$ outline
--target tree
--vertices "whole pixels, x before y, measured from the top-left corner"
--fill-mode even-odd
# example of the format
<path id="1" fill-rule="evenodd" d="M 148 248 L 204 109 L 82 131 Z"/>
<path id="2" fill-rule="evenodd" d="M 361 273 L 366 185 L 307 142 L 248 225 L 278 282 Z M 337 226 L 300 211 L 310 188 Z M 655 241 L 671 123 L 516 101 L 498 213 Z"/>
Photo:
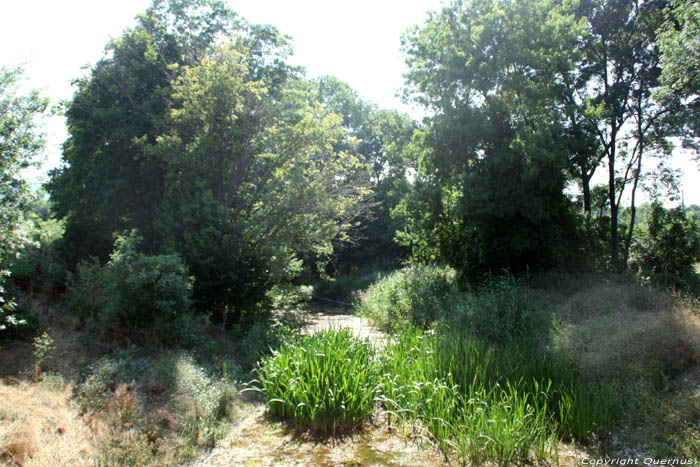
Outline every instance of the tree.
<path id="1" fill-rule="evenodd" d="M 700 44 L 697 39 L 700 35 L 700 2 L 693 0 L 678 0 L 673 3 L 673 7 L 666 12 L 666 20 L 658 32 L 659 44 L 662 54 L 662 62 L 663 70 L 661 80 L 668 90 L 679 92 L 688 97 L 697 95 L 700 90 L 700 73 L 697 68 L 700 61 Z"/>
<path id="2" fill-rule="evenodd" d="M 367 170 L 357 174 L 354 183 L 369 187 L 374 193 L 367 201 L 366 208 L 359 216 L 346 241 L 336 242 L 333 267 L 344 270 L 370 263 L 391 267 L 396 265 L 405 252 L 394 241 L 395 232 L 400 228 L 400 223 L 389 214 L 408 190 L 407 172 L 416 166 L 410 147 L 413 133 L 418 127 L 417 123 L 407 116 L 393 110 L 381 110 L 362 99 L 349 85 L 334 77 L 324 76 L 311 81 L 311 96 L 316 99 L 329 111 L 342 117 L 342 127 L 352 136 L 358 140 L 357 144 L 347 144 L 335 149 L 349 151 L 365 162 Z"/>
<path id="3" fill-rule="evenodd" d="M 683 144 L 693 147 L 697 151 L 697 138 L 700 133 L 700 99 L 698 95 L 700 91 L 700 72 L 698 72 L 698 63 L 700 63 L 700 45 L 697 40 L 700 35 L 700 3 L 692 0 L 679 0 L 672 3 L 672 8 L 666 9 L 666 19 L 658 31 L 658 40 L 661 53 L 661 61 L 662 69 L 661 80 L 662 86 L 658 93 L 662 98 L 674 94 L 684 99 L 689 115 L 687 119 L 687 133 Z"/>
<path id="4" fill-rule="evenodd" d="M 694 266 L 700 259 L 700 228 L 694 220 L 689 218 L 684 208 L 664 209 L 660 203 L 654 202 L 646 219 L 646 229 L 642 230 L 635 238 L 633 246 L 633 253 L 634 261 L 642 271 L 648 274 L 655 274 L 665 281 L 670 281 L 676 284 L 682 284 L 685 280 L 694 275 Z"/>
<path id="5" fill-rule="evenodd" d="M 144 238 L 143 248 L 152 253 L 156 250 L 153 220 L 163 194 L 164 172 L 161 162 L 150 156 L 147 148 L 155 144 L 155 138 L 164 132 L 172 103 L 172 85 L 184 65 L 196 65 L 220 36 L 237 32 L 241 35 L 252 28 L 243 22 L 221 2 L 214 0 L 155 0 L 146 13 L 137 17 L 137 25 L 107 44 L 104 58 L 98 62 L 87 77 L 77 82 L 78 88 L 66 113 L 69 138 L 64 145 L 63 166 L 52 173 L 49 190 L 57 217 L 66 219 L 64 251 L 73 264 L 90 254 L 107 261 L 114 239 L 112 234 L 137 228 Z"/>
<path id="6" fill-rule="evenodd" d="M 423 27 L 412 30 L 404 39 L 407 56 L 409 95 L 435 111 L 426 140 L 428 148 L 420 164 L 418 187 L 434 186 L 424 192 L 431 194 L 428 203 L 438 209 L 417 232 L 404 232 L 403 238 L 418 241 L 430 234 L 436 236 L 442 256 L 469 277 L 475 278 L 486 272 L 509 267 L 514 271 L 532 267 L 550 267 L 565 262 L 567 255 L 574 251 L 575 224 L 570 204 L 563 193 L 568 158 L 565 116 L 561 110 L 562 94 L 566 89 L 559 79 L 571 70 L 571 55 L 580 27 L 567 7 L 555 1 L 506 2 L 486 0 L 452 2 L 451 6 L 431 15 Z"/>
<path id="7" fill-rule="evenodd" d="M 24 218 L 24 212 L 32 198 L 27 181 L 22 178 L 22 171 L 36 162 L 34 159 L 44 146 L 43 135 L 38 132 L 37 119 L 47 108 L 48 102 L 35 91 L 25 95 L 20 94 L 18 88 L 22 70 L 0 68 L 0 331 L 17 322 L 12 312 L 15 305 L 4 286 L 8 275 L 9 263 L 24 241 L 21 228 Z"/>
<path id="8" fill-rule="evenodd" d="M 242 41 L 218 48 L 198 65 L 184 68 L 173 87 L 174 108 L 171 113 L 171 129 L 158 138 L 152 153 L 165 167 L 164 198 L 156 220 L 158 235 L 165 247 L 182 254 L 196 277 L 195 293 L 208 304 L 224 307 L 233 314 L 231 319 L 236 323 L 244 312 L 252 312 L 271 284 L 294 277 L 300 264 L 297 255 L 305 251 L 320 256 L 332 253 L 331 241 L 347 232 L 359 203 L 368 193 L 365 189 L 352 183 L 352 175 L 361 169 L 361 161 L 351 154 L 333 149 L 350 143 L 350 139 L 340 126 L 340 116 L 325 111 L 318 103 L 310 105 L 303 80 L 292 77 L 272 96 L 266 78 L 258 79 L 249 50 Z"/>
<path id="9" fill-rule="evenodd" d="M 663 1 L 642 2 L 627 0 L 590 1 L 580 3 L 577 14 L 586 24 L 578 46 L 581 52 L 577 67 L 575 88 L 578 102 L 588 127 L 593 128 L 599 150 L 598 157 L 593 159 L 593 168 L 605 161 L 608 171 L 608 191 L 610 246 L 610 264 L 615 271 L 626 268 L 635 224 L 637 191 L 642 181 L 644 161 L 652 157 L 663 158 L 670 156 L 673 146 L 671 138 L 684 135 L 689 116 L 688 109 L 677 96 L 658 94 L 661 55 L 657 44 L 656 31 L 663 21 L 663 10 L 666 5 Z M 625 232 L 620 232 L 619 214 L 625 193 L 630 195 L 630 221 Z"/>

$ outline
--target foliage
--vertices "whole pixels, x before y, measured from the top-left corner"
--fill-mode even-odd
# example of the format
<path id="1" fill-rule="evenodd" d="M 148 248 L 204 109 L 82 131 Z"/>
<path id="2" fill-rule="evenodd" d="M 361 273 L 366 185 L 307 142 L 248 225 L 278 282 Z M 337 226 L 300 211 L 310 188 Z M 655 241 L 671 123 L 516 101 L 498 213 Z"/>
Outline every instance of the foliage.
<path id="1" fill-rule="evenodd" d="M 293 332 L 291 328 L 278 320 L 272 319 L 262 320 L 253 323 L 239 343 L 239 347 L 244 357 L 252 366 L 259 362 L 261 358 L 275 352 L 284 343 L 293 337 Z"/>
<path id="2" fill-rule="evenodd" d="M 186 267 L 178 255 L 165 255 L 151 256 L 135 251 L 141 239 L 134 231 L 127 235 L 117 237 L 114 250 L 108 263 L 102 266 L 96 261 L 82 263 L 78 268 L 78 275 L 70 280 L 66 294 L 68 308 L 83 320 L 90 320 L 92 325 L 97 326 L 103 337 L 117 341 L 139 339 L 143 332 L 152 332 L 161 343 L 178 343 L 187 347 L 198 341 L 202 325 L 190 317 L 192 284 Z"/>
<path id="3" fill-rule="evenodd" d="M 574 437 L 581 440 L 592 436 L 595 431 L 601 435 L 607 434 L 615 414 L 614 408 L 618 402 L 614 393 L 603 387 L 599 389 L 586 385 L 571 366 L 540 353 L 529 343 L 519 340 L 499 349 L 476 337 L 458 332 L 427 334 L 412 330 L 399 334 L 397 342 L 387 349 L 383 362 L 384 404 L 396 418 L 407 420 L 420 420 L 443 451 L 449 452 L 454 448 L 461 463 L 470 460 L 478 464 L 493 460 L 500 464 L 526 460 L 532 454 L 540 461 L 555 445 L 559 437 Z"/>
<path id="4" fill-rule="evenodd" d="M 63 222 L 49 218 L 43 219 L 37 216 L 29 216 L 26 235 L 27 242 L 22 249 L 20 255 L 12 261 L 11 274 L 14 282 L 30 289 L 43 285 L 60 288 L 66 283 L 66 266 L 60 255 L 58 247 L 64 232 Z"/>
<path id="5" fill-rule="evenodd" d="M 340 274 L 327 278 L 320 278 L 315 281 L 313 287 L 313 295 L 323 300 L 331 300 L 346 304 L 353 304 L 353 300 L 359 299 L 370 285 L 385 276 L 389 274 L 389 272 L 373 265 L 365 266 L 346 274 Z"/>
<path id="6" fill-rule="evenodd" d="M 698 93 L 700 89 L 700 79 L 695 71 L 696 65 L 700 60 L 700 51 L 696 39 L 700 31 L 700 4 L 694 0 L 680 0 L 672 2 L 672 7 L 667 10 L 666 21 L 659 30 L 659 43 L 662 53 L 662 62 L 663 68 L 661 79 L 665 87 L 670 91 L 679 92 L 688 97 Z"/>
<path id="7" fill-rule="evenodd" d="M 435 243 L 440 260 L 448 261 L 465 278 L 478 279 L 485 273 L 508 269 L 519 273 L 527 269 L 560 267 L 576 254 L 576 221 L 570 204 L 563 193 L 568 157 L 566 127 L 558 108 L 561 97 L 561 86 L 546 77 L 557 76 L 569 68 L 571 49 L 580 27 L 566 6 L 554 1 L 497 2 L 476 0 L 453 2 L 451 6 L 431 15 L 422 27 L 414 27 L 403 39 L 409 68 L 407 94 L 428 108 L 435 111 L 424 139 L 425 147 L 419 162 L 417 187 L 423 196 L 408 197 L 407 201 L 419 204 L 402 208 L 412 219 L 402 233 L 403 242 L 412 246 L 426 241 Z"/>
<path id="8" fill-rule="evenodd" d="M 289 280 L 297 274 L 301 266 L 296 254 L 307 251 L 321 256 L 332 252 L 331 241 L 345 231 L 358 203 L 366 193 L 362 186 L 352 186 L 347 179 L 362 166 L 357 158 L 347 153 L 333 151 L 333 145 L 345 140 L 346 136 L 340 127 L 338 117 L 306 102 L 300 80 L 289 80 L 274 95 L 265 81 L 255 79 L 255 67 L 249 51 L 239 43 L 217 48 L 214 56 L 204 59 L 199 66 L 185 69 L 174 87 L 174 98 L 179 108 L 172 111 L 173 131 L 160 137 L 154 151 L 165 161 L 166 181 L 163 209 L 156 220 L 168 249 L 181 252 L 196 278 L 195 293 L 206 304 L 223 305 L 238 314 L 237 322 L 243 312 L 251 312 L 272 284 Z"/>
<path id="9" fill-rule="evenodd" d="M 148 254 L 180 254 L 195 278 L 193 294 L 198 309 L 212 310 L 214 319 L 230 325 L 251 319 L 270 306 L 267 292 L 275 285 L 284 283 L 300 271 L 300 258 L 306 255 L 322 258 L 331 254 L 333 239 L 345 239 L 360 202 L 369 191 L 354 175 L 365 170 L 361 160 L 344 150 L 357 144 L 341 127 L 339 119 L 313 99 L 300 71 L 285 64 L 290 51 L 287 39 L 271 27 L 248 24 L 220 2 L 212 0 L 157 1 L 139 18 L 136 26 L 108 44 L 106 55 L 80 84 L 66 115 L 71 136 L 64 149 L 64 166 L 54 172 L 49 186 L 56 214 L 67 222 L 64 249 L 72 264 L 90 255 L 106 261 L 114 233 L 137 228 L 143 237 L 142 248 Z"/>
<path id="10" fill-rule="evenodd" d="M 659 162 L 654 175 L 665 173 L 664 160 L 671 155 L 675 142 L 672 138 L 682 137 L 684 146 L 690 143 L 685 126 L 693 119 L 691 109 L 677 95 L 657 93 L 660 87 L 661 61 L 657 31 L 664 19 L 664 10 L 668 2 L 581 2 L 577 14 L 586 24 L 586 34 L 582 35 L 579 45 L 581 61 L 576 63 L 573 73 L 580 73 L 575 83 L 580 120 L 583 125 L 594 129 L 596 142 L 587 167 L 580 167 L 592 173 L 605 160 L 608 173 L 609 240 L 610 262 L 613 269 L 626 269 L 635 227 L 635 207 L 637 191 L 644 181 L 644 169 L 653 157 Z M 629 196 L 631 221 L 620 233 L 621 223 L 617 216 L 622 207 L 623 193 Z M 666 177 L 666 182 L 673 183 L 673 177 Z"/>
<path id="11" fill-rule="evenodd" d="M 363 342 L 354 337 L 348 329 L 323 331 L 312 336 L 305 336 L 282 347 L 278 352 L 262 360 L 256 371 L 267 400 L 267 409 L 270 414 L 288 419 L 296 428 L 305 429 L 309 428 L 317 432 L 334 434 L 359 427 L 374 412 L 374 402 L 379 390 L 378 382 L 379 374 L 373 360 L 373 352 L 368 342 Z"/>
<path id="12" fill-rule="evenodd" d="M 531 337 L 541 323 L 536 322 L 538 314 L 530 301 L 525 286 L 509 273 L 497 276 L 490 276 L 473 292 L 464 292 L 455 296 L 449 303 L 449 308 L 445 313 L 441 326 L 475 335 L 491 343 L 504 344 L 521 339 Z"/>
<path id="13" fill-rule="evenodd" d="M 48 101 L 40 97 L 38 91 L 33 91 L 26 95 L 19 94 L 19 82 L 22 71 L 18 69 L 12 70 L 1 67 L 0 72 L 0 294 L 0 332 L 4 332 L 7 328 L 21 325 L 22 321 L 15 316 L 14 310 L 16 305 L 5 287 L 10 265 L 26 241 L 24 229 L 24 215 L 31 197 L 27 181 L 21 178 L 21 171 L 35 163 L 33 159 L 41 150 L 44 144 L 43 136 L 37 130 L 38 118 L 46 109 Z"/>
<path id="14" fill-rule="evenodd" d="M 646 230 L 638 234 L 633 245 L 633 263 L 645 274 L 653 274 L 663 281 L 670 282 L 670 285 L 680 285 L 684 280 L 691 279 L 695 272 L 693 268 L 700 258 L 700 228 L 695 220 L 690 219 L 683 208 L 666 209 L 658 203 L 654 203 L 646 220 Z"/>
<path id="15" fill-rule="evenodd" d="M 397 271 L 381 279 L 370 286 L 356 305 L 356 310 L 371 321 L 375 326 L 387 330 L 394 330 L 411 327 L 418 327 L 427 328 L 442 316 L 452 296 L 458 292 L 455 282 L 455 271 L 449 268 L 432 265 L 422 265 L 416 264 Z"/>
<path id="16" fill-rule="evenodd" d="M 194 445 L 213 446 L 222 434 L 219 426 L 219 422 L 231 419 L 233 414 L 233 402 L 237 392 L 234 382 L 229 377 L 217 378 L 210 374 L 189 355 L 177 353 L 160 358 L 152 371 L 153 378 L 171 389 L 174 408 L 183 418 L 183 429 Z"/>
<path id="17" fill-rule="evenodd" d="M 182 463 L 197 455 L 197 447 L 213 447 L 226 432 L 227 424 L 233 416 L 237 394 L 236 371 L 222 375 L 200 364 L 190 354 L 175 352 L 143 356 L 135 346 L 113 352 L 112 356 L 103 358 L 85 369 L 78 391 L 78 401 L 81 412 L 86 416 L 109 421 L 109 431 L 101 435 L 101 462 L 107 465 L 142 465 Z"/>
<path id="18" fill-rule="evenodd" d="M 347 239 L 338 239 L 334 244 L 334 257 L 326 272 L 333 276 L 348 274 L 354 268 L 361 268 L 380 263 L 383 268 L 397 267 L 399 259 L 404 259 L 407 251 L 393 241 L 394 233 L 402 226 L 402 220 L 389 214 L 409 189 L 408 175 L 410 170 L 415 167 L 416 159 L 412 137 L 418 126 L 411 118 L 392 110 L 379 110 L 373 105 L 361 99 L 349 85 L 333 77 L 325 76 L 310 81 L 311 93 L 327 110 L 342 117 L 342 127 L 359 140 L 357 145 L 336 144 L 337 148 L 352 152 L 366 164 L 366 169 L 357 174 L 356 183 L 365 183 L 372 189 L 373 193 L 353 226 Z"/>
<path id="19" fill-rule="evenodd" d="M 77 90 L 66 112 L 67 125 L 70 135 L 64 146 L 63 165 L 52 173 L 49 186 L 54 212 L 67 223 L 63 250 L 71 266 L 90 255 L 106 262 L 113 243 L 113 233 L 137 228 L 145 238 L 144 248 L 151 253 L 155 253 L 154 222 L 163 189 L 163 168 L 159 160 L 149 155 L 146 150 L 164 130 L 171 106 L 172 84 L 179 74 L 178 65 L 196 65 L 219 35 L 243 28 L 234 13 L 217 1 L 197 0 L 183 2 L 172 0 L 155 0 L 145 14 L 139 16 L 135 27 L 126 29 L 123 35 L 110 41 L 105 48 L 105 55 L 92 69 L 89 75 L 77 81 Z"/>

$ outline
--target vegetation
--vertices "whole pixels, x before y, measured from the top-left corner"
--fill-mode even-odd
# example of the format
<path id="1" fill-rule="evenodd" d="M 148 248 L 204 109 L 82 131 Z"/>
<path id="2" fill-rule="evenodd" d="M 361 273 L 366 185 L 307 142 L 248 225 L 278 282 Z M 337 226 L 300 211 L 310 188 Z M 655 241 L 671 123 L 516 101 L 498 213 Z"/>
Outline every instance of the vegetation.
<path id="1" fill-rule="evenodd" d="M 37 119 L 46 109 L 48 102 L 35 91 L 25 96 L 19 94 L 18 89 L 22 70 L 10 70 L 4 67 L 0 69 L 0 337 L 4 334 L 8 327 L 15 327 L 25 322 L 17 316 L 15 311 L 17 304 L 8 289 L 7 278 L 12 260 L 27 241 L 23 232 L 24 214 L 32 197 L 27 181 L 22 178 L 22 170 L 35 163 L 35 158 L 44 145 L 43 136 L 37 132 Z"/>
<path id="2" fill-rule="evenodd" d="M 270 414 L 290 419 L 296 428 L 303 429 L 309 428 L 318 432 L 336 434 L 360 426 L 374 411 L 374 403 L 379 390 L 379 374 L 373 360 L 373 353 L 368 343 L 359 341 L 347 329 L 325 331 L 288 343 L 275 354 L 262 360 L 257 370 L 261 388 L 265 393 Z"/>
<path id="3" fill-rule="evenodd" d="M 361 299 L 357 304 L 356 308 L 359 313 L 366 317 L 376 326 L 382 329 L 391 330 L 413 327 L 427 328 L 437 320 L 448 305 L 449 301 L 457 291 L 454 271 L 448 268 L 442 268 L 435 266 L 413 265 L 395 272 L 375 282 L 361 295 Z"/>
<path id="4" fill-rule="evenodd" d="M 424 107 L 427 116 L 421 123 L 397 111 L 378 108 L 334 76 L 308 78 L 302 68 L 290 65 L 291 41 L 272 26 L 251 24 L 217 0 L 155 0 L 133 25 L 107 44 L 103 58 L 79 81 L 66 113 L 69 136 L 63 147 L 63 164 L 52 172 L 45 190 L 32 193 L 22 171 L 31 165 L 45 143 L 38 124 L 49 103 L 35 92 L 19 93 L 21 70 L 0 69 L 0 379 L 0 399 L 12 405 L 0 408 L 0 461 L 22 465 L 177 465 L 196 460 L 223 439 L 249 404 L 262 410 L 261 392 L 268 418 L 248 415 L 245 423 L 290 425 L 297 437 L 335 437 L 383 426 L 406 437 L 426 441 L 443 455 L 441 462 L 463 465 L 557 463 L 571 446 L 575 462 L 617 456 L 700 457 L 700 416 L 696 393 L 700 348 L 698 311 L 700 244 L 698 206 L 669 207 L 666 201 L 678 201 L 677 173 L 669 167 L 676 146 L 698 152 L 697 2 L 518 0 L 455 0 L 407 31 L 402 41 L 408 67 L 404 97 Z M 303 330 L 327 302 L 349 307 L 383 334 L 382 339 L 361 339 L 348 329 Z M 51 432 L 63 436 L 68 426 L 79 436 L 61 460 L 48 452 Z M 643 190 L 651 202 L 639 204 Z"/>

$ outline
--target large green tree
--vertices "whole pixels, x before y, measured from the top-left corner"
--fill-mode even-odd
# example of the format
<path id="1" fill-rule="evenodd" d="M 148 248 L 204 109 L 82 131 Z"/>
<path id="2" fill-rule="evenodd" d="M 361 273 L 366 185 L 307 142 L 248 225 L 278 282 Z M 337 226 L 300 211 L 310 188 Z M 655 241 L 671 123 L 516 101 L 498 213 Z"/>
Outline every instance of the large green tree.
<path id="1" fill-rule="evenodd" d="M 73 262 L 90 254 L 106 260 L 112 247 L 114 232 L 138 228 L 144 238 L 145 249 L 152 251 L 156 250 L 153 220 L 163 192 L 164 171 L 160 161 L 150 156 L 147 148 L 155 143 L 155 138 L 164 132 L 172 103 L 172 86 L 183 66 L 197 64 L 220 36 L 234 33 L 245 34 L 252 29 L 219 1 L 211 0 L 175 1 L 156 0 L 143 15 L 138 16 L 136 25 L 108 43 L 104 58 L 95 65 L 88 76 L 77 82 L 78 88 L 66 112 L 67 124 L 70 136 L 64 145 L 63 166 L 53 172 L 49 188 L 56 214 L 66 219 L 65 251 Z"/>
<path id="2" fill-rule="evenodd" d="M 559 78 L 571 70 L 571 51 L 581 29 L 570 8 L 556 1 L 521 1 L 474 0 L 454 2 L 439 12 L 431 14 L 424 25 L 409 32 L 405 39 L 408 68 L 408 93 L 435 112 L 425 141 L 428 149 L 421 161 L 417 185 L 426 196 L 423 206 L 430 207 L 432 212 L 422 214 L 422 221 L 413 224 L 414 231 L 401 235 L 409 243 L 423 242 L 430 235 L 438 242 L 439 253 L 471 278 L 507 267 L 514 270 L 560 264 L 573 248 L 575 229 L 569 202 L 563 192 L 569 160 L 567 145 L 567 122 L 561 110 L 562 95 L 567 89 Z M 403 212 L 416 211 L 408 205 Z"/>
<path id="3" fill-rule="evenodd" d="M 196 278 L 195 287 L 207 292 L 206 300 L 230 307 L 237 313 L 259 301 L 268 284 L 293 277 L 299 265 L 297 254 L 310 252 L 320 258 L 332 252 L 331 241 L 346 234 L 360 202 L 367 194 L 366 189 L 353 183 L 353 174 L 362 169 L 361 161 L 350 153 L 334 149 L 351 143 L 349 135 L 340 127 L 341 117 L 326 111 L 318 102 L 310 104 L 302 78 L 289 79 L 273 96 L 265 78 L 259 80 L 251 63 L 253 59 L 243 41 L 219 48 L 199 65 L 185 69 L 173 87 L 175 107 L 171 113 L 172 128 L 159 138 L 153 151 L 166 170 L 164 200 L 156 219 L 160 237 L 167 247 L 183 254 Z"/>
<path id="4" fill-rule="evenodd" d="M 199 305 L 228 315 L 235 322 L 246 311 L 258 309 L 272 283 L 289 280 L 299 269 L 298 255 L 311 251 L 317 258 L 329 254 L 332 239 L 346 236 L 359 203 L 368 191 L 351 183 L 357 173 L 366 172 L 360 161 L 344 149 L 357 145 L 341 126 L 341 118 L 324 108 L 312 96 L 300 70 L 285 64 L 291 51 L 287 39 L 270 26 L 250 25 L 216 0 L 157 0 L 137 21 L 137 25 L 109 44 L 106 55 L 80 84 L 67 113 L 70 136 L 64 147 L 64 165 L 53 174 L 50 189 L 59 216 L 66 218 L 65 250 L 73 255 L 73 262 L 92 254 L 105 261 L 111 249 L 113 234 L 138 228 L 146 253 L 180 253 L 195 277 L 194 298 Z"/>

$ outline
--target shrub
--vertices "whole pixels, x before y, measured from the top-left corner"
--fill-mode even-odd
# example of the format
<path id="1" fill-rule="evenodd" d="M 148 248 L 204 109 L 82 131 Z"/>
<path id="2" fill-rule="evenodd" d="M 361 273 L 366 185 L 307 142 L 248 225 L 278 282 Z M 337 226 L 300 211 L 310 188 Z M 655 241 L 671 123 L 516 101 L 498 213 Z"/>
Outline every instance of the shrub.
<path id="1" fill-rule="evenodd" d="M 449 268 L 432 265 L 413 265 L 395 272 L 371 285 L 360 301 L 356 306 L 357 311 L 368 318 L 375 326 L 388 330 L 392 330 L 414 326 L 426 328 L 433 324 L 440 317 L 452 296 L 458 292 L 455 280 L 455 271 Z"/>
<path id="2" fill-rule="evenodd" d="M 186 438 L 187 446 L 183 447 L 185 451 L 196 446 L 213 446 L 225 433 L 225 422 L 231 420 L 237 395 L 236 369 L 221 376 L 198 364 L 192 356 L 186 353 L 174 352 L 146 358 L 137 356 L 138 350 L 135 346 L 114 352 L 111 357 L 101 359 L 88 369 L 78 391 L 78 402 L 82 413 L 106 413 L 120 430 L 107 453 L 118 454 L 121 448 L 128 447 L 121 442 L 122 435 L 134 434 L 138 436 L 144 434 L 153 435 L 150 431 L 153 421 L 143 416 L 145 404 L 154 400 L 150 397 L 144 397 L 144 393 L 158 396 L 157 403 L 162 413 L 176 414 L 168 417 L 167 426 Z M 141 450 L 137 449 L 132 452 L 138 454 Z"/>
<path id="3" fill-rule="evenodd" d="M 222 421 L 231 419 L 233 415 L 234 403 L 237 392 L 234 380 L 229 376 L 217 378 L 212 375 L 203 367 L 197 364 L 191 355 L 183 353 L 174 353 L 160 359 L 155 365 L 151 374 L 151 380 L 161 384 L 169 389 L 174 410 L 182 417 L 183 431 L 193 445 L 213 446 L 223 435 Z"/>
<path id="4" fill-rule="evenodd" d="M 298 429 L 311 429 L 318 432 L 335 434 L 340 431 L 356 428 L 373 413 L 375 397 L 379 394 L 378 382 L 379 374 L 373 360 L 373 352 L 368 342 L 356 339 L 348 329 L 323 331 L 312 336 L 305 336 L 282 347 L 277 353 L 262 360 L 256 370 L 262 390 L 266 395 L 268 413 L 287 419 Z"/>
<path id="5" fill-rule="evenodd" d="M 177 255 L 167 255 L 149 256 L 135 252 L 141 239 L 134 231 L 130 235 L 118 237 L 108 265 L 111 274 L 110 295 L 114 298 L 109 313 L 123 325 L 138 327 L 149 327 L 158 319 L 173 319 L 178 313 L 189 309 L 191 305 L 192 282 L 188 275 L 187 267 Z"/>
<path id="6" fill-rule="evenodd" d="M 32 287 L 44 284 L 54 287 L 60 287 L 66 284 L 66 266 L 60 257 L 57 245 L 63 234 L 64 229 L 63 222 L 52 219 L 45 219 L 35 218 L 32 222 L 28 223 L 29 227 L 27 233 L 28 241 L 19 252 L 18 256 L 11 265 L 11 274 L 14 282 L 26 287 Z"/>
<path id="7" fill-rule="evenodd" d="M 253 324 L 245 335 L 241 340 L 239 346 L 242 353 L 248 361 L 254 364 L 259 361 L 261 357 L 268 355 L 279 348 L 283 343 L 293 335 L 292 328 L 273 319 L 267 319 Z"/>
<path id="8" fill-rule="evenodd" d="M 647 226 L 646 230 L 639 229 L 632 247 L 632 263 L 645 273 L 657 275 L 664 285 L 677 286 L 683 286 L 687 278 L 695 275 L 693 268 L 694 264 L 700 259 L 700 229 L 696 223 L 687 216 L 684 208 L 665 209 L 659 203 L 654 203 L 646 220 Z"/>
<path id="9" fill-rule="evenodd" d="M 319 278 L 314 283 L 314 295 L 323 299 L 349 303 L 353 300 L 354 296 L 358 291 L 366 289 L 373 283 L 382 278 L 385 274 L 382 270 L 369 266 L 350 273 L 326 278 Z"/>
<path id="10" fill-rule="evenodd" d="M 186 266 L 176 254 L 149 256 L 135 251 L 141 238 L 133 231 L 130 235 L 118 237 L 109 262 L 102 267 L 95 259 L 78 265 L 77 277 L 70 277 L 66 296 L 69 309 L 83 320 L 93 319 L 101 334 L 116 340 L 146 331 L 155 331 L 155 337 L 163 343 L 183 343 L 193 345 L 199 343 L 196 337 L 202 327 L 196 320 L 184 316 L 191 313 L 191 302 L 192 282 Z"/>

